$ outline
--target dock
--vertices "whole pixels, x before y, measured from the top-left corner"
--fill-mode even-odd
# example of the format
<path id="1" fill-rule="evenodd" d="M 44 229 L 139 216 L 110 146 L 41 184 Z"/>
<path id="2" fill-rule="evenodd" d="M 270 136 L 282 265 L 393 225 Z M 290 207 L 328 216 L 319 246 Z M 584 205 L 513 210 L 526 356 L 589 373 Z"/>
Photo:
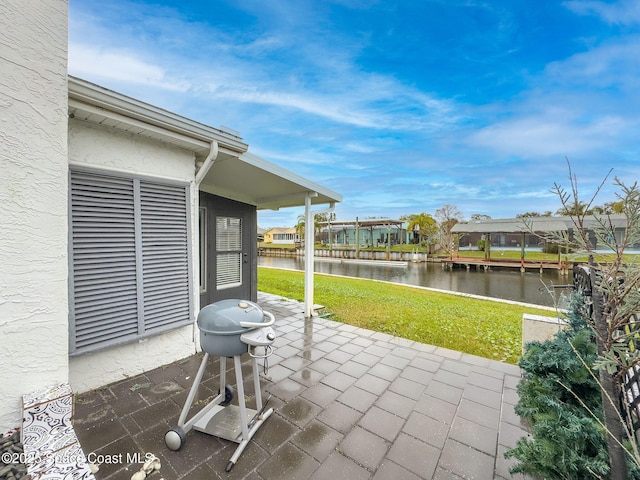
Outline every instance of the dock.
<path id="1" fill-rule="evenodd" d="M 478 270 L 483 269 L 486 271 L 493 269 L 518 269 L 523 273 L 528 270 L 536 270 L 541 273 L 547 270 L 555 270 L 559 271 L 563 274 L 568 274 L 571 267 L 569 262 L 541 261 L 534 261 L 506 259 L 505 260 L 491 259 L 489 260 L 474 258 L 454 257 L 456 258 L 442 259 L 441 261 L 443 268 L 448 269 L 465 268 L 468 270 Z"/>

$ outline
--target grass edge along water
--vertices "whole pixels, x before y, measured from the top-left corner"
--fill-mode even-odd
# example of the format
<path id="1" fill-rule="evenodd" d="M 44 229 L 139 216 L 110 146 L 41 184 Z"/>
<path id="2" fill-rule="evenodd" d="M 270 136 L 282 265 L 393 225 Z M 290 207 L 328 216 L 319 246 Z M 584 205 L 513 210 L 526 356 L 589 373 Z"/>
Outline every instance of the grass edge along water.
<path id="1" fill-rule="evenodd" d="M 517 364 L 522 352 L 522 317 L 524 313 L 554 317 L 558 315 L 552 309 L 490 299 L 466 296 L 430 289 L 375 280 L 314 273 L 314 303 L 323 305 L 328 318 L 343 323 L 431 345 L 513 364 Z M 265 267 L 258 267 L 258 290 L 298 301 L 304 301 L 304 272 Z"/>

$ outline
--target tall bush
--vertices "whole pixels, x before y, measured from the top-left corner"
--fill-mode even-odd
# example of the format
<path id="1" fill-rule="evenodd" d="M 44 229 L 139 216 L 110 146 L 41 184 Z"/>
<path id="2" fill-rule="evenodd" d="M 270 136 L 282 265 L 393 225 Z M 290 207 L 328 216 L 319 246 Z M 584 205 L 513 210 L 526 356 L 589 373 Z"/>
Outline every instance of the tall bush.
<path id="1" fill-rule="evenodd" d="M 514 448 L 506 452 L 506 458 L 514 458 L 519 462 L 511 469 L 512 473 L 522 473 L 550 480 L 557 479 L 609 479 L 610 467 L 602 410 L 601 389 L 590 370 L 598 358 L 598 354 L 593 332 L 580 312 L 581 298 L 574 294 L 567 317 L 568 326 L 549 341 L 529 343 L 520 363 L 524 375 L 518 386 L 519 401 L 515 408 L 516 412 L 530 427 L 531 434 L 519 440 Z M 640 480 L 640 472 L 636 466 L 629 464 L 629 479 Z"/>
<path id="2" fill-rule="evenodd" d="M 609 458 L 611 480 L 625 480 L 629 478 L 627 471 L 628 461 L 631 457 L 636 465 L 640 465 L 640 446 L 633 425 L 621 417 L 621 409 L 625 414 L 626 402 L 619 401 L 627 394 L 623 390 L 623 380 L 640 367 L 640 266 L 636 259 L 630 262 L 624 251 L 640 243 L 640 187 L 636 181 L 629 187 L 616 177 L 614 182 L 618 189 L 615 211 L 623 214 L 626 220 L 624 229 L 620 229 L 615 219 L 609 215 L 614 209 L 607 209 L 598 214 L 592 207 L 596 197 L 611 174 L 611 169 L 588 202 L 581 200 L 577 180 L 567 159 L 569 170 L 569 189 L 555 183 L 552 191 L 559 197 L 563 211 L 569 216 L 574 227 L 566 231 L 548 232 L 542 236 L 543 240 L 558 244 L 581 255 L 588 254 L 589 264 L 574 268 L 574 279 L 578 291 L 584 294 L 585 319 L 593 331 L 599 359 L 593 364 L 601 389 L 603 414 Z M 594 249 L 595 245 L 610 252 L 607 256 Z M 533 234 L 532 223 L 528 222 L 530 230 Z M 629 448 L 623 447 L 626 440 Z M 593 210 L 593 216 L 586 215 Z"/>

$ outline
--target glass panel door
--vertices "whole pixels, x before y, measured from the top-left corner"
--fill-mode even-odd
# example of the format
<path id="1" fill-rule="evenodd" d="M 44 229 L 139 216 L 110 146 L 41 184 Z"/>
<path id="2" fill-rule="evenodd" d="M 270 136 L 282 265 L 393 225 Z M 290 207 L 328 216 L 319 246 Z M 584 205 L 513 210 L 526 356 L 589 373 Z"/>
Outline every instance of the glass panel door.
<path id="1" fill-rule="evenodd" d="M 216 220 L 216 286 L 218 290 L 242 286 L 242 219 L 235 217 L 218 216 Z"/>

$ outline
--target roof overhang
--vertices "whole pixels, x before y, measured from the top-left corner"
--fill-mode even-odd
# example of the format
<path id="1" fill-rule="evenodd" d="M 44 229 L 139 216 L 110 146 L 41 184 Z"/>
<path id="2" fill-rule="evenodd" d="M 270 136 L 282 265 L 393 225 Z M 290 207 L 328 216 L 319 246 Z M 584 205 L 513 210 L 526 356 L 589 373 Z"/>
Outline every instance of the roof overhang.
<path id="1" fill-rule="evenodd" d="M 216 160 L 200 185 L 201 190 L 248 204 L 254 205 L 259 209 L 277 209 L 304 205 L 306 196 L 311 196 L 311 204 L 321 204 L 334 203 L 342 201 L 342 196 L 335 192 L 248 152 L 246 152 L 236 158 L 225 158 Z"/>
<path id="2" fill-rule="evenodd" d="M 313 204 L 320 204 L 340 202 L 343 196 L 248 152 L 248 146 L 236 132 L 211 127 L 80 79 L 68 76 L 69 117 L 143 137 L 193 152 L 196 165 L 200 165 L 212 151 L 212 144 L 218 143 L 218 154 L 199 186 L 203 191 L 255 206 L 260 209 L 277 209 L 305 205 L 305 197 L 310 196 Z"/>

